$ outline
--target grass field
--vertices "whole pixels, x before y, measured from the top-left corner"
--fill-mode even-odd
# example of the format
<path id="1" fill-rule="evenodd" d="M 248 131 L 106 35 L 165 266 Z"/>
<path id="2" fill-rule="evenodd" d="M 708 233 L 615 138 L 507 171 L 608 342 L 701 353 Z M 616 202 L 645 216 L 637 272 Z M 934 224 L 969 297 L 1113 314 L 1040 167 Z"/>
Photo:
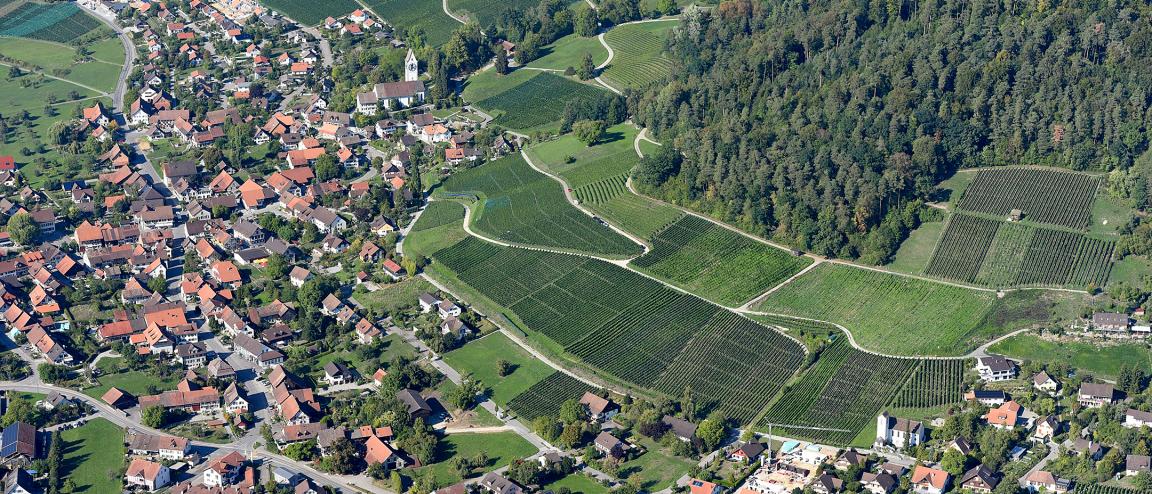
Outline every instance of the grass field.
<path id="1" fill-rule="evenodd" d="M 825 320 L 843 325 L 851 331 L 857 343 L 872 350 L 901 355 L 956 355 L 965 353 L 986 338 L 978 331 L 996 303 L 995 294 L 837 264 L 826 263 L 813 269 L 770 295 L 756 310 Z"/>
<path id="2" fill-rule="evenodd" d="M 729 306 L 738 306 L 752 299 L 795 274 L 811 263 L 812 259 L 793 255 L 789 252 L 769 246 L 694 215 L 685 215 L 652 238 L 653 250 L 632 261 L 632 265 L 645 272 L 669 281 L 691 292 Z"/>
<path id="3" fill-rule="evenodd" d="M 528 132 L 538 130 L 553 131 L 557 130 L 565 108 L 569 102 L 594 99 L 603 95 L 607 92 L 596 85 L 578 83 L 572 79 L 546 72 L 520 70 L 515 72 L 536 72 L 532 76 L 515 85 L 504 85 L 505 90 L 481 100 L 471 100 L 479 107 L 491 113 L 496 117 L 493 123 L 507 128 L 523 132 Z M 466 88 L 464 95 L 468 100 L 468 92 Z"/>
<path id="4" fill-rule="evenodd" d="M 449 201 L 434 201 L 429 204 L 428 209 L 437 208 L 431 215 L 427 211 L 419 218 L 410 233 L 402 239 L 405 255 L 412 256 L 420 255 L 429 258 L 438 250 L 451 246 L 469 236 L 462 228 L 465 211 L 464 205 Z"/>
<path id="5" fill-rule="evenodd" d="M 629 257 L 643 251 L 639 245 L 599 223 L 570 204 L 565 197 L 561 185 L 552 179 L 530 168 L 519 154 L 508 156 L 456 174 L 444 182 L 442 195 L 446 197 L 472 195 L 480 196 L 471 219 L 475 228 L 489 236 L 514 243 L 548 247 L 615 257 Z"/>
<path id="6" fill-rule="evenodd" d="M 328 0 L 321 2 L 306 0 L 262 0 L 265 4 L 301 24 L 307 26 L 315 26 L 321 24 L 327 16 L 338 18 L 344 16 L 359 8 L 359 4 L 354 0 Z"/>
<path id="7" fill-rule="evenodd" d="M 571 494 L 608 494 L 610 489 L 594 479 L 581 473 L 573 473 L 554 482 L 542 486 L 542 488 L 556 492 L 561 488 L 567 488 Z"/>
<path id="8" fill-rule="evenodd" d="M 677 456 L 664 452 L 659 445 L 646 438 L 640 437 L 632 438 L 647 449 L 646 453 L 637 458 L 621 464 L 622 477 L 627 481 L 638 485 L 646 492 L 656 492 L 671 487 L 682 476 L 687 474 L 697 464 L 694 460 Z"/>
<path id="9" fill-rule="evenodd" d="M 29 65 L 39 67 L 47 74 L 105 91 L 111 91 L 117 82 L 123 61 L 123 48 L 118 39 L 113 39 L 118 52 L 111 51 L 101 46 L 100 56 L 110 58 L 110 61 L 95 60 L 79 63 L 74 62 L 75 51 L 73 47 L 51 42 L 17 38 L 0 38 L 0 54 L 11 59 L 18 60 Z"/>
<path id="10" fill-rule="evenodd" d="M 123 444 L 124 430 L 103 418 L 96 418 L 78 428 L 62 431 L 61 438 L 66 444 L 60 478 L 73 480 L 77 488 L 75 492 L 102 493 L 121 492 L 125 450 Z"/>
<path id="11" fill-rule="evenodd" d="M 488 463 L 479 469 L 473 476 L 478 476 L 480 471 L 492 471 L 505 466 L 513 461 L 536 453 L 537 449 L 514 432 L 482 433 L 463 433 L 449 434 L 441 440 L 436 451 L 434 463 L 414 470 L 417 475 L 431 475 L 435 480 L 435 485 L 451 485 L 463 480 L 453 467 L 451 459 L 457 457 L 472 458 L 483 452 L 488 458 Z"/>
<path id="12" fill-rule="evenodd" d="M 891 263 L 885 266 L 886 269 L 907 274 L 921 274 L 927 265 L 939 240 L 945 225 L 944 221 L 936 221 L 924 223 L 910 233 L 908 238 L 901 244 Z"/>
<path id="13" fill-rule="evenodd" d="M 100 361 L 98 366 L 105 373 L 98 378 L 99 385 L 93 388 L 85 389 L 84 393 L 95 398 L 100 398 L 110 387 L 117 387 L 136 396 L 148 394 L 149 385 L 161 390 L 175 389 L 180 376 L 176 374 L 167 379 L 160 379 L 153 375 L 139 371 L 119 371 L 119 365 L 122 360 L 117 358 L 105 358 Z"/>
<path id="14" fill-rule="evenodd" d="M 417 31 L 423 33 L 423 37 L 428 44 L 435 46 L 439 46 L 447 42 L 452 32 L 462 25 L 444 12 L 441 0 L 363 0 L 371 10 L 393 26 L 409 32 Z"/>
<path id="15" fill-rule="evenodd" d="M 394 283 L 382 285 L 380 290 L 372 292 L 357 293 L 353 296 L 360 304 L 369 309 L 377 309 L 392 313 L 414 306 L 418 305 L 417 299 L 421 293 L 434 291 L 435 289 L 430 283 L 421 278 L 413 277 Z"/>
<path id="16" fill-rule="evenodd" d="M 599 65 L 608 59 L 608 53 L 596 36 L 584 37 L 572 34 L 561 38 L 541 49 L 539 58 L 528 63 L 526 67 L 559 70 L 564 70 L 569 67 L 577 68 L 582 64 L 585 53 L 591 54 L 595 65 Z"/>
<path id="17" fill-rule="evenodd" d="M 664 77 L 670 72 L 672 63 L 663 53 L 664 42 L 672 28 L 678 24 L 678 20 L 672 20 L 618 26 L 608 31 L 605 36 L 605 41 L 613 48 L 615 55 L 611 63 L 604 70 L 602 76 L 610 85 L 618 89 L 641 87 Z"/>
<path id="18" fill-rule="evenodd" d="M 1065 363 L 1083 372 L 1092 373 L 1104 378 L 1114 378 L 1123 364 L 1140 367 L 1146 374 L 1152 372 L 1152 352 L 1145 343 L 1123 343 L 1107 342 L 1099 344 L 1083 341 L 1053 341 L 1030 334 L 1024 334 L 1011 337 L 992 346 L 989 351 L 1017 359 L 1024 359 L 1048 363 Z"/>
<path id="19" fill-rule="evenodd" d="M 458 349 L 443 355 L 444 361 L 464 375 L 469 375 L 478 380 L 491 390 L 490 398 L 500 406 L 506 406 L 510 400 L 550 375 L 554 370 L 518 346 L 502 333 L 492 333 L 482 338 L 471 342 Z M 497 363 L 500 359 L 506 361 L 514 366 L 512 373 L 501 378 L 497 372 Z"/>
<path id="20" fill-rule="evenodd" d="M 0 36 L 12 36 L 58 42 L 66 42 L 74 40 L 100 27 L 100 22 L 85 12 L 75 4 L 66 2 L 46 3 L 25 2 L 21 0 L 13 5 L 5 5 L 6 14 L 0 18 Z"/>
<path id="21" fill-rule="evenodd" d="M 803 351 L 800 345 L 776 332 L 692 296 L 681 294 L 645 277 L 601 261 L 560 254 L 502 247 L 475 239 L 467 239 L 434 255 L 435 262 L 454 272 L 461 282 L 514 313 L 529 329 L 550 339 L 573 357 L 617 380 L 676 396 L 688 385 L 698 394 L 717 400 L 715 405 L 737 421 L 747 421 L 756 415 L 799 366 Z"/>
<path id="22" fill-rule="evenodd" d="M 526 152 L 537 165 L 563 178 L 582 205 L 614 225 L 639 237 L 648 239 L 684 215 L 679 209 L 633 194 L 626 189 L 626 178 L 639 159 L 632 145 L 638 130 L 628 123 L 610 127 L 604 141 L 590 147 L 585 145 L 569 134 L 530 147 Z"/>

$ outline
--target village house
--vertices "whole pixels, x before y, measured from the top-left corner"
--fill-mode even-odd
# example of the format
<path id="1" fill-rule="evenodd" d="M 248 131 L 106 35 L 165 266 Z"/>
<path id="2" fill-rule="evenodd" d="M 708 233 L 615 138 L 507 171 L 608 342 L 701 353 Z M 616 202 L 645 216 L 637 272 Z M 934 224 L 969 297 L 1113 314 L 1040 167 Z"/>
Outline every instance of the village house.
<path id="1" fill-rule="evenodd" d="M 927 467 L 922 465 L 917 465 L 913 471 L 911 479 L 911 483 L 913 487 L 913 491 L 918 494 L 942 494 L 948 489 L 951 484 L 951 475 L 942 470 Z"/>
<path id="2" fill-rule="evenodd" d="M 1143 411 L 1129 408 L 1125 413 L 1125 418 L 1122 424 L 1125 427 L 1129 428 L 1152 427 L 1152 412 Z"/>
<path id="3" fill-rule="evenodd" d="M 584 406 L 590 419 L 603 422 L 611 419 L 619 411 L 619 407 L 609 399 L 601 397 L 590 392 L 586 391 L 579 400 L 579 403 Z"/>
<path id="4" fill-rule="evenodd" d="M 1080 405 L 1087 408 L 1098 408 L 1112 403 L 1115 393 L 1113 384 L 1103 383 L 1083 383 L 1077 394 L 1077 400 Z"/>
<path id="5" fill-rule="evenodd" d="M 1014 379 L 1018 372 L 1016 365 L 1012 362 L 1001 356 L 991 356 L 978 358 L 976 368 L 982 380 L 989 382 L 996 382 Z"/>

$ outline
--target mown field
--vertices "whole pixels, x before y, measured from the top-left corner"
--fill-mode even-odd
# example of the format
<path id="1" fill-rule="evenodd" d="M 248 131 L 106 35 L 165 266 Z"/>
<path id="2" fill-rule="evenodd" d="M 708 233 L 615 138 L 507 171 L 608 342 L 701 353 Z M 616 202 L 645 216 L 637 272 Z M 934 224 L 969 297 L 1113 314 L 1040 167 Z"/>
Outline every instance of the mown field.
<path id="1" fill-rule="evenodd" d="M 77 5 L 69 2 L 47 3 L 27 2 L 20 0 L 15 4 L 8 2 L 3 9 L 6 13 L 0 19 L 0 36 L 9 36 L 29 38 L 62 43 L 74 40 L 86 34 L 100 26 L 100 22 L 86 13 Z"/>
<path id="2" fill-rule="evenodd" d="M 769 295 L 756 309 L 760 311 L 812 318 L 838 323 L 848 328 L 860 346 L 879 352 L 902 355 L 959 355 L 967 352 L 987 336 L 983 334 L 985 319 L 997 304 L 995 294 L 892 274 L 825 262 Z"/>
<path id="3" fill-rule="evenodd" d="M 550 375 L 553 369 L 518 346 L 506 336 L 497 332 L 488 335 L 443 355 L 444 361 L 463 374 L 479 381 L 490 390 L 489 397 L 500 406 L 505 406 L 508 402 Z M 505 376 L 498 376 L 496 363 L 501 360 L 506 361 L 512 365 L 512 372 Z"/>
<path id="4" fill-rule="evenodd" d="M 508 403 L 508 407 L 527 423 L 541 416 L 555 416 L 564 402 L 580 398 L 587 391 L 594 391 L 594 388 L 564 373 L 558 371 L 554 371 L 545 377 L 512 398 Z"/>
<path id="5" fill-rule="evenodd" d="M 93 50 L 93 60 L 76 63 L 75 59 L 76 51 L 73 47 L 52 42 L 15 38 L 0 38 L 0 54 L 10 59 L 19 61 L 27 66 L 33 66 L 47 74 L 108 92 L 113 90 L 118 79 L 124 58 L 122 46 L 118 40 L 113 39 L 117 52 L 111 52 L 101 46 L 108 40 L 91 44 L 90 48 L 102 48 L 98 54 L 111 60 L 96 59 L 97 52 Z"/>
<path id="6" fill-rule="evenodd" d="M 532 68 L 559 70 L 564 70 L 569 67 L 578 68 L 583 61 L 585 53 L 591 54 L 595 65 L 603 63 L 608 57 L 608 53 L 596 36 L 584 37 L 573 34 L 561 38 L 550 44 L 545 46 L 540 50 L 541 56 L 525 65 Z"/>
<path id="7" fill-rule="evenodd" d="M 1013 209 L 1022 210 L 1025 220 L 1079 229 L 1087 227 L 1090 220 L 1093 201 L 1101 179 L 1076 172 L 1045 169 L 1017 168 L 980 170 L 965 189 L 957 204 L 958 209 L 1006 217 Z"/>
<path id="8" fill-rule="evenodd" d="M 530 329 L 552 340 L 573 356 L 616 379 L 676 397 L 689 385 L 697 395 L 716 399 L 718 408 L 740 422 L 751 420 L 799 367 L 803 352 L 801 346 L 779 333 L 692 296 L 678 293 L 654 281 L 608 263 L 567 255 L 503 247 L 470 237 L 433 255 L 434 261 L 451 270 L 463 283 L 516 314 Z"/>
<path id="9" fill-rule="evenodd" d="M 797 273 L 812 262 L 810 258 L 793 255 L 789 252 L 769 246 L 694 215 L 685 215 L 650 239 L 653 247 L 648 253 L 630 262 L 633 266 L 692 292 L 729 306 L 737 306 L 750 300 Z"/>
<path id="10" fill-rule="evenodd" d="M 465 207 L 458 203 L 450 201 L 434 201 L 428 204 L 428 208 L 418 219 L 409 234 L 401 239 L 404 254 L 408 256 L 423 256 L 429 259 L 436 251 L 451 246 L 469 235 L 461 228 L 465 215 Z"/>
<path id="11" fill-rule="evenodd" d="M 1107 279 L 1111 265 L 1111 256 L 1115 243 L 1113 239 L 1098 238 L 1084 234 L 992 219 L 960 213 L 951 218 L 925 271 L 930 276 L 994 287 L 1031 286 L 1065 286 L 1082 289 L 1089 285 L 1103 286 Z"/>
<path id="12" fill-rule="evenodd" d="M 616 257 L 627 257 L 641 253 L 642 247 L 578 210 L 565 198 L 561 185 L 552 179 L 530 168 L 520 155 L 514 154 L 456 174 L 444 182 L 442 195 L 446 197 L 475 195 L 481 199 L 472 219 L 475 228 L 489 236 L 514 243 L 542 246 Z"/>
<path id="13" fill-rule="evenodd" d="M 265 4 L 304 26 L 315 26 L 320 24 L 329 16 L 340 18 L 361 7 L 355 0 L 327 0 L 323 2 L 308 0 L 262 0 Z"/>
<path id="14" fill-rule="evenodd" d="M 70 479 L 76 484 L 76 492 L 102 493 L 121 492 L 125 450 L 123 443 L 125 433 L 123 429 L 103 418 L 94 418 L 81 427 L 60 432 L 65 445 L 60 475 L 62 479 Z"/>
<path id="15" fill-rule="evenodd" d="M 563 178 L 583 206 L 616 226 L 641 238 L 648 239 L 684 215 L 679 209 L 631 193 L 626 187 L 627 176 L 639 160 L 632 145 L 638 130 L 630 124 L 622 124 L 609 128 L 605 140 L 589 148 L 570 134 L 534 145 L 527 150 L 529 157 L 539 166 Z"/>
<path id="16" fill-rule="evenodd" d="M 596 86 L 580 83 L 573 80 L 547 72 L 537 72 L 536 74 L 518 84 L 505 86 L 503 91 L 481 100 L 475 101 L 475 105 L 495 115 L 494 123 L 503 127 L 523 132 L 538 130 L 553 130 L 557 129 L 566 105 L 572 101 L 592 99 L 601 96 L 606 91 Z"/>
<path id="17" fill-rule="evenodd" d="M 663 54 L 664 42 L 671 30 L 678 24 L 677 20 L 633 24 L 618 26 L 609 30 L 605 35 L 605 40 L 614 50 L 614 59 L 604 70 L 602 76 L 610 85 L 618 89 L 641 87 L 661 78 L 670 73 L 672 62 Z"/>
<path id="18" fill-rule="evenodd" d="M 452 32 L 462 25 L 456 20 L 444 13 L 441 0 L 364 0 L 365 4 L 385 21 L 397 28 L 410 32 L 421 32 L 428 45 L 439 46 L 447 42 Z"/>
<path id="19" fill-rule="evenodd" d="M 1103 378 L 1115 378 L 1118 374 L 1121 366 L 1126 364 L 1137 367 L 1147 373 L 1152 373 L 1152 350 L 1142 343 L 1122 343 L 1108 342 L 1104 344 L 1082 341 L 1055 341 L 1038 337 L 1032 334 L 1024 334 L 1014 336 L 991 346 L 988 351 L 1017 359 L 1049 363 L 1061 363 L 1069 365 L 1083 372 L 1094 374 Z"/>

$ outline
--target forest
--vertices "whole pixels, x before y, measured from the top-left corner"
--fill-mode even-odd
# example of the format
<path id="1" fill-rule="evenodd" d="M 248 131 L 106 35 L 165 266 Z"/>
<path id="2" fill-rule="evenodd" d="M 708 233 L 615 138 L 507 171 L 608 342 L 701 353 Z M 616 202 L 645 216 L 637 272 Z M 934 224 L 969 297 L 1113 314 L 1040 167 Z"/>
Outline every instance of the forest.
<path id="1" fill-rule="evenodd" d="M 1126 170 L 1148 147 L 1152 35 L 1148 5 L 1136 1 L 990 0 L 823 0 L 772 2 L 730 0 L 711 11 L 689 11 L 666 47 L 675 64 L 668 79 L 628 95 L 637 124 L 648 127 L 656 139 L 672 143 L 680 153 L 662 153 L 644 161 L 636 176 L 643 191 L 701 211 L 806 251 L 876 263 L 887 261 L 915 222 L 908 205 L 934 199 L 935 184 L 959 168 L 1025 164 L 1056 166 L 1079 170 Z"/>

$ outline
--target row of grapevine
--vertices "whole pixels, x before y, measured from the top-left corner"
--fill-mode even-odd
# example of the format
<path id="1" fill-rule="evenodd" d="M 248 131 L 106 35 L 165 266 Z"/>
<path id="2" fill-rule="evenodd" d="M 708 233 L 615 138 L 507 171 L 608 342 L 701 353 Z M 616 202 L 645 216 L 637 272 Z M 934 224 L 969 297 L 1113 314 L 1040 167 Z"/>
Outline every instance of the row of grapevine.
<path id="1" fill-rule="evenodd" d="M 892 406 L 899 408 L 920 408 L 933 407 L 956 403 L 962 400 L 964 374 L 967 367 L 967 361 L 959 358 L 949 360 L 924 360 L 916 369 L 903 388 L 893 401 Z"/>
<path id="2" fill-rule="evenodd" d="M 1027 220 L 1073 228 L 1084 228 L 1089 224 L 1092 204 L 1099 185 L 1099 178 L 1075 172 L 1040 169 L 1014 168 L 980 170 L 957 203 L 958 209 L 1002 216 L 1006 216 L 1013 210 L 1021 210 Z"/>
<path id="3" fill-rule="evenodd" d="M 602 204 L 617 196 L 626 192 L 626 176 L 619 175 L 596 182 L 587 185 L 574 190 L 574 195 L 583 203 Z"/>
<path id="4" fill-rule="evenodd" d="M 429 203 L 425 210 L 421 213 L 417 222 L 412 228 L 412 231 L 422 231 L 427 230 L 448 224 L 461 222 L 464 218 L 465 214 L 465 210 L 464 206 L 458 203 L 447 201 L 435 201 Z"/>
<path id="5" fill-rule="evenodd" d="M 548 72 L 541 72 L 530 79 L 501 93 L 475 103 L 481 108 L 503 112 L 494 122 L 498 125 L 509 128 L 521 130 L 536 128 L 560 121 L 566 106 L 570 102 L 589 100 L 601 97 L 605 92 L 592 85 L 582 84 Z"/>
<path id="6" fill-rule="evenodd" d="M 1067 285 L 1082 288 L 1091 282 L 1103 286 L 1110 268 L 1115 241 L 1098 239 L 1081 234 L 1055 230 L 1042 230 L 1037 232 L 1025 256 L 1016 280 L 1017 285 Z"/>
<path id="7" fill-rule="evenodd" d="M 1152 490 L 1139 490 L 1116 486 L 1097 484 L 1090 484 L 1088 485 L 1078 485 L 1074 491 L 1078 494 L 1152 494 Z"/>
<path id="8" fill-rule="evenodd" d="M 925 269 L 927 275 L 972 282 L 978 273 L 981 265 L 1001 223 L 997 221 L 970 215 L 957 214 L 953 216 L 939 242 L 937 248 Z"/>
<path id="9" fill-rule="evenodd" d="M 594 391 L 594 388 L 564 373 L 557 371 L 544 378 L 513 398 L 508 403 L 508 407 L 527 423 L 538 417 L 543 416 L 556 415 L 564 402 L 580 398 L 586 391 Z"/>

